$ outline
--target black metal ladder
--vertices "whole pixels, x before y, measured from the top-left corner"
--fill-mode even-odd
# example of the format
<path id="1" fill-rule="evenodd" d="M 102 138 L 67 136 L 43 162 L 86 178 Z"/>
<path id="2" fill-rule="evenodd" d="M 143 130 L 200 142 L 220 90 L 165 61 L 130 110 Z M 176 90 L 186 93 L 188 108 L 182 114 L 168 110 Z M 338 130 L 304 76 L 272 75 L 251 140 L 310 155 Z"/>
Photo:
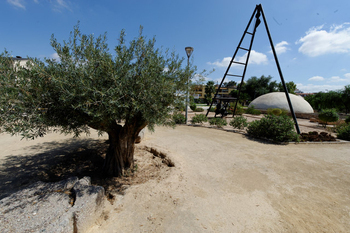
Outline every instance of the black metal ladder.
<path id="1" fill-rule="evenodd" d="M 256 7 L 243 34 L 241 39 L 237 47 L 231 60 L 220 84 L 218 87 L 213 99 L 207 112 L 206 116 L 208 116 L 210 110 L 220 91 L 222 85 L 224 81 L 227 76 L 236 77 L 241 77 L 241 84 L 240 82 L 237 98 L 233 112 L 233 118 L 235 113 L 239 99 L 241 91 L 242 84 L 244 80 L 251 51 L 256 31 L 261 22 L 260 17 L 262 15 L 267 33 L 269 38 L 271 48 L 274 56 L 281 80 L 292 116 L 295 123 L 296 130 L 299 135 L 300 131 L 298 124 L 293 108 L 284 79 L 282 73 L 278 60 L 276 52 L 273 43 L 269 30 L 263 9 L 261 4 L 255 6 Z M 230 67 L 231 69 L 232 64 L 242 65 L 244 67 L 242 75 L 229 74 Z M 240 62 L 235 60 L 237 54 L 239 50 L 247 51 L 247 54 L 245 62 Z M 251 37 L 249 48 L 245 48 L 241 47 L 242 43 L 244 40 L 246 35 L 250 35 Z M 253 32 L 248 31 L 254 18 L 255 18 L 255 24 L 254 22 Z M 222 117 L 225 115 L 223 114 L 220 116 Z M 216 113 L 215 116 L 216 118 Z"/>

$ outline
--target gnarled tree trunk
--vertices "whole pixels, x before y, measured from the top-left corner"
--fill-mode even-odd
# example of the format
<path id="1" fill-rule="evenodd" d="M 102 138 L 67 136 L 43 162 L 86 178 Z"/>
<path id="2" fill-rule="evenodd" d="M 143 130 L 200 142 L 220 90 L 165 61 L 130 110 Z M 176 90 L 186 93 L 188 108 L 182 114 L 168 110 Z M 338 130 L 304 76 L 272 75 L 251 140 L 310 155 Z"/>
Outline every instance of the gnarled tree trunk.
<path id="1" fill-rule="evenodd" d="M 109 147 L 106 156 L 103 168 L 103 173 L 107 176 L 111 176 L 116 177 L 121 176 L 129 169 L 133 170 L 134 166 L 134 157 L 135 141 L 139 133 L 147 124 L 147 123 L 136 117 L 125 122 L 124 126 L 119 125 L 115 122 L 112 123 L 110 128 L 107 132 L 109 136 Z"/>

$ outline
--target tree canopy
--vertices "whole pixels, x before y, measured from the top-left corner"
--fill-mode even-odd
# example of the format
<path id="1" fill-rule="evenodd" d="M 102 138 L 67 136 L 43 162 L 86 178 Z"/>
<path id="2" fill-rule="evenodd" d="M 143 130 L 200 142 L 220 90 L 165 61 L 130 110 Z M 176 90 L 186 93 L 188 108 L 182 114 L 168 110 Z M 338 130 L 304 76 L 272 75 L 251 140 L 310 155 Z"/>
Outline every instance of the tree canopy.
<path id="1" fill-rule="evenodd" d="M 47 131 L 53 128 L 64 133 L 73 133 L 77 136 L 84 132 L 89 132 L 89 127 L 109 134 L 110 147 L 107 154 L 104 170 L 107 175 L 120 176 L 125 169 L 133 168 L 134 142 L 140 131 L 147 125 L 151 130 L 157 124 L 165 125 L 170 124 L 172 105 L 186 91 L 188 78 L 193 76 L 196 68 L 182 65 L 184 59 L 173 52 L 163 51 L 155 47 L 155 38 L 147 40 L 142 34 L 142 28 L 138 37 L 127 44 L 125 40 L 125 31 L 120 32 L 119 42 L 115 47 L 113 53 L 109 51 L 106 34 L 98 36 L 81 34 L 78 24 L 71 33 L 69 40 L 60 44 L 52 34 L 51 45 L 58 55 L 59 59 L 47 59 L 43 61 L 36 59 L 30 59 L 25 68 L 13 64 L 10 54 L 5 50 L 0 57 L 0 65 L 1 69 L 0 78 L 0 123 L 1 131 L 21 135 L 27 138 L 33 138 L 45 135 Z"/>
<path id="2" fill-rule="evenodd" d="M 205 97 L 204 95 L 205 100 L 208 105 L 211 104 L 213 98 L 213 94 L 215 94 L 215 83 L 212 81 L 208 81 L 205 87 Z"/>
<path id="3" fill-rule="evenodd" d="M 276 91 L 284 92 L 284 89 L 282 83 L 278 83 L 275 81 L 270 81 L 272 80 L 272 76 L 267 76 L 262 75 L 259 79 L 255 76 L 252 77 L 245 82 L 243 84 L 241 89 L 240 100 L 246 101 L 245 100 L 251 101 L 260 96 L 271 92 L 278 92 Z M 296 83 L 295 85 L 293 81 L 285 83 L 289 93 L 294 94 L 296 89 Z M 230 92 L 231 96 L 236 97 L 238 96 L 238 91 L 240 84 L 237 85 L 237 90 L 234 90 Z"/>
<path id="4" fill-rule="evenodd" d="M 346 85 L 343 89 L 335 91 L 323 92 L 319 92 L 315 94 L 306 96 L 305 98 L 310 104 L 314 109 L 319 111 L 325 109 L 330 109 L 334 108 L 338 111 L 343 111 L 347 113 L 350 111 L 350 85 Z"/>

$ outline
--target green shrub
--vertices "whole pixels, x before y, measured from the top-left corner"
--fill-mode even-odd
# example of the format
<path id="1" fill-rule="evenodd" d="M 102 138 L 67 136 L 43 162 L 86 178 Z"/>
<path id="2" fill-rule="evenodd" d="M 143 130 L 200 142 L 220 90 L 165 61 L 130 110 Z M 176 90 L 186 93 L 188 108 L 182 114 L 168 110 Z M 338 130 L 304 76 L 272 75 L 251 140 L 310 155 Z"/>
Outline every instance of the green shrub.
<path id="1" fill-rule="evenodd" d="M 267 114 L 270 115 L 280 116 L 282 114 L 282 110 L 278 108 L 272 108 L 274 109 L 270 108 L 268 109 L 267 110 Z"/>
<path id="2" fill-rule="evenodd" d="M 172 120 L 176 123 L 174 124 L 185 124 L 186 119 L 184 115 L 180 113 L 175 113 L 172 118 L 174 119 Z"/>
<path id="3" fill-rule="evenodd" d="M 214 125 L 218 127 L 218 128 L 222 128 L 222 127 L 227 125 L 227 123 L 225 119 L 219 118 L 213 118 L 209 120 L 210 125 Z"/>
<path id="4" fill-rule="evenodd" d="M 210 112 L 215 112 L 216 108 L 215 107 L 211 107 L 209 111 Z"/>
<path id="5" fill-rule="evenodd" d="M 196 124 L 197 123 L 201 124 L 208 121 L 208 119 L 205 114 L 197 114 L 199 115 L 195 115 L 192 119 L 192 121 L 191 119 L 192 124 Z"/>
<path id="6" fill-rule="evenodd" d="M 339 116 L 336 111 L 335 109 L 324 109 L 319 112 L 318 117 L 320 120 L 324 122 L 324 126 L 326 127 L 327 123 L 330 122 L 335 122 L 339 120 Z"/>
<path id="7" fill-rule="evenodd" d="M 230 122 L 229 125 L 233 127 L 234 128 L 241 129 L 239 130 L 243 129 L 248 126 L 248 124 L 247 119 L 242 116 L 238 116 L 234 117 Z"/>
<path id="8" fill-rule="evenodd" d="M 203 108 L 199 107 L 194 110 L 192 111 L 197 112 L 203 112 L 205 110 Z"/>
<path id="9" fill-rule="evenodd" d="M 242 115 L 245 111 L 242 105 L 238 103 L 236 108 L 235 115 Z"/>
<path id="10" fill-rule="evenodd" d="M 191 103 L 190 105 L 190 109 L 194 111 L 195 111 L 197 107 L 195 103 Z"/>
<path id="11" fill-rule="evenodd" d="M 337 128 L 336 130 L 337 134 L 337 138 L 344 140 L 346 140 L 350 141 L 350 124 L 343 124 L 338 127 Z"/>
<path id="12" fill-rule="evenodd" d="M 251 136 L 257 138 L 265 138 L 270 139 L 275 142 L 299 141 L 299 137 L 294 130 L 294 123 L 290 117 L 286 116 L 267 115 L 258 120 L 254 121 L 248 124 L 247 133 Z"/>
<path id="13" fill-rule="evenodd" d="M 235 115 L 242 115 L 244 112 L 243 106 L 239 103 L 238 103 L 236 107 Z M 233 114 L 233 111 L 235 107 L 236 102 L 231 102 L 228 107 L 228 111 L 227 109 L 228 114 Z"/>
<path id="14" fill-rule="evenodd" d="M 347 116 L 345 120 L 346 123 L 349 124 L 350 124 L 350 116 Z"/>
<path id="15" fill-rule="evenodd" d="M 260 115 L 261 113 L 261 111 L 256 109 L 255 108 L 253 104 L 252 106 L 248 107 L 245 112 L 248 114 L 256 115 Z"/>

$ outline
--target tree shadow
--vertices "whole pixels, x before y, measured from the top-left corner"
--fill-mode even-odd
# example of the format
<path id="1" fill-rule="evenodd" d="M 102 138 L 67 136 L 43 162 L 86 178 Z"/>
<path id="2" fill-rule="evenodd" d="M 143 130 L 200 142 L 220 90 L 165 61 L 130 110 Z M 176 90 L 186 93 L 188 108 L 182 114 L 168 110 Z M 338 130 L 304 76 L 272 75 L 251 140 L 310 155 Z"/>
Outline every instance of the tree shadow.
<path id="1" fill-rule="evenodd" d="M 81 178 L 84 176 L 89 176 L 93 179 L 94 178 L 100 179 L 102 166 L 104 161 L 104 155 L 107 149 L 108 145 L 105 140 L 87 139 L 69 139 L 59 142 L 56 141 L 41 143 L 24 149 L 30 152 L 26 155 L 7 155 L 0 167 L 0 199 L 5 197 L 38 181 L 51 182 L 56 182 L 74 176 Z M 41 151 L 37 153 L 34 151 Z"/>
<path id="2" fill-rule="evenodd" d="M 259 138 L 255 138 L 250 136 L 246 134 L 244 134 L 241 136 L 251 141 L 254 141 L 262 144 L 273 145 L 285 146 L 289 144 L 289 142 L 276 142 L 269 139 Z M 295 142 L 290 142 L 293 143 Z"/>

